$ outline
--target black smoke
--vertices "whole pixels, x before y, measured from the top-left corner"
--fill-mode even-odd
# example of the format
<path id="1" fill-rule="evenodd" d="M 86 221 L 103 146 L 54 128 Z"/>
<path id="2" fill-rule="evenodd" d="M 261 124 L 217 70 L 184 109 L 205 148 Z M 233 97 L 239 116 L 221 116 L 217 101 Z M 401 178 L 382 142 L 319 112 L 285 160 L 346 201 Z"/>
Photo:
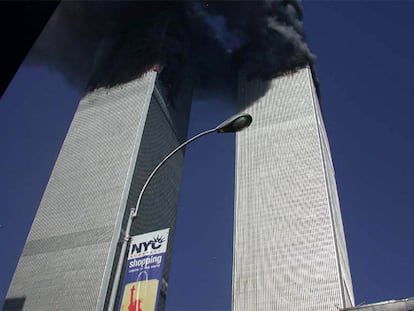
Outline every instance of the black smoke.
<path id="1" fill-rule="evenodd" d="M 132 80 L 159 63 L 165 63 L 169 56 L 174 53 L 171 49 L 167 49 L 164 45 L 169 43 L 173 38 L 165 38 L 167 32 L 175 31 L 173 36 L 180 36 L 179 32 L 171 21 L 171 17 L 178 14 L 184 14 L 181 3 L 165 2 L 75 2 L 62 2 L 44 30 L 39 40 L 32 50 L 27 61 L 31 64 L 45 64 L 63 73 L 68 80 L 75 85 L 81 87 L 88 81 L 88 88 L 108 87 Z M 185 44 L 181 44 L 177 49 L 182 49 Z M 187 42 L 186 38 L 182 38 L 183 42 Z"/>
<path id="2" fill-rule="evenodd" d="M 46 64 L 62 72 L 69 81 L 79 86 L 88 80 L 88 88 L 108 87 L 127 82 L 138 77 L 148 70 L 158 70 L 162 79 L 168 84 L 172 84 L 178 71 L 184 66 L 189 65 L 193 67 L 194 78 L 202 86 L 208 89 L 228 84 L 242 71 L 249 79 L 269 80 L 277 76 L 312 63 L 314 58 L 306 45 L 302 24 L 302 11 L 299 3 L 291 0 L 281 1 L 190 1 L 78 2 L 62 2 L 47 26 L 41 38 L 32 51 L 30 62 Z M 218 21 L 222 21 L 221 28 L 214 27 Z"/>
<path id="3" fill-rule="evenodd" d="M 265 1 L 245 1 L 233 2 L 205 1 L 206 8 L 210 13 L 224 16 L 228 30 L 236 34 L 241 39 L 241 46 L 233 53 L 237 68 L 242 69 L 249 79 L 258 78 L 264 80 L 269 80 L 277 76 L 312 63 L 314 58 L 306 43 L 303 28 L 303 15 L 301 5 L 296 1 L 289 0 L 285 1 L 269 0 Z"/>

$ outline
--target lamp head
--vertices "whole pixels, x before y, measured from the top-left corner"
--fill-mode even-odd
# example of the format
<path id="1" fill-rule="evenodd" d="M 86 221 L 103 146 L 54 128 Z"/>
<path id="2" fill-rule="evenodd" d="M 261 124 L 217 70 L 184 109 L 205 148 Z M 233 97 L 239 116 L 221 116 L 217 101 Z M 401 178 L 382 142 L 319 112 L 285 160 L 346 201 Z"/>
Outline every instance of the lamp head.
<path id="1" fill-rule="evenodd" d="M 234 116 L 233 116 L 226 120 L 216 127 L 216 131 L 219 133 L 228 132 L 237 132 L 243 129 L 248 127 L 252 122 L 252 116 L 249 114 L 245 113 L 241 113 Z"/>

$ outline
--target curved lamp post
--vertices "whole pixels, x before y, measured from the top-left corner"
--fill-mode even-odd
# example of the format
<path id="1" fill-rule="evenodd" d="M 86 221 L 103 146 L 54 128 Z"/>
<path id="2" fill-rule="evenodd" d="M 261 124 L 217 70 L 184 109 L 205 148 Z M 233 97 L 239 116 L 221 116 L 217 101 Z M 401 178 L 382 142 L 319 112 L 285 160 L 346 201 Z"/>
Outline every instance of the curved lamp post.
<path id="1" fill-rule="evenodd" d="M 142 188 L 139 195 L 135 208 L 131 209 L 127 224 L 125 231 L 125 236 L 123 239 L 119 258 L 114 278 L 108 310 L 113 310 L 115 302 L 123 264 L 125 257 L 127 244 L 130 239 L 130 233 L 132 222 L 136 218 L 142 197 L 148 185 L 156 173 L 165 163 L 169 159 L 178 151 L 190 143 L 199 138 L 214 132 L 220 133 L 231 132 L 236 132 L 248 127 L 252 121 L 251 115 L 244 113 L 240 113 L 226 120 L 214 128 L 202 132 L 187 140 L 170 152 L 153 170 L 147 179 Z"/>

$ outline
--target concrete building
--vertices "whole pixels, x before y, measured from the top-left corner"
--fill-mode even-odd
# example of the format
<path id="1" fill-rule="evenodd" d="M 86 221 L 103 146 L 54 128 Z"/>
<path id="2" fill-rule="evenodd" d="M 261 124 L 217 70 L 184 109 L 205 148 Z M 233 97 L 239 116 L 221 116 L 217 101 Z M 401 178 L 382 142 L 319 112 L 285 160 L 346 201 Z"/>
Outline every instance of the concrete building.
<path id="1" fill-rule="evenodd" d="M 351 307 L 354 303 L 353 292 L 333 167 L 326 133 L 310 68 L 305 68 L 294 73 L 279 77 L 267 83 L 256 81 L 247 82 L 241 79 L 238 88 L 238 101 L 243 111 L 254 115 L 254 122 L 248 130 L 237 133 L 236 154 L 235 223 L 233 281 L 233 310 L 241 311 L 256 310 L 308 310 L 333 311 L 340 307 Z"/>

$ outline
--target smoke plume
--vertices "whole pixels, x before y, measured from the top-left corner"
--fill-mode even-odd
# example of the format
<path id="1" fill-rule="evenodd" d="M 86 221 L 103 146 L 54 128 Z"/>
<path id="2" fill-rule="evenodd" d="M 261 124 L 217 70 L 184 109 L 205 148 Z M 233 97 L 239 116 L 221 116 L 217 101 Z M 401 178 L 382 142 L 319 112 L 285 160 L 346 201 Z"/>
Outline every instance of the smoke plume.
<path id="1" fill-rule="evenodd" d="M 107 87 L 130 81 L 151 69 L 161 71 L 160 77 L 169 84 L 173 80 L 182 66 L 192 66 L 199 84 L 206 88 L 215 88 L 237 76 L 237 72 L 242 72 L 250 79 L 269 80 L 277 76 L 312 63 L 314 58 L 305 43 L 302 22 L 302 11 L 298 2 L 292 0 L 266 1 L 222 1 L 176 2 L 169 1 L 135 2 L 62 2 L 46 27 L 40 39 L 33 49 L 29 59 L 30 63 L 39 63 L 46 64 L 62 72 L 69 81 L 79 86 L 88 81 L 88 88 Z"/>
<path id="2" fill-rule="evenodd" d="M 250 79 L 257 78 L 268 80 L 286 72 L 302 67 L 313 62 L 314 57 L 309 50 L 304 38 L 302 18 L 302 9 L 297 1 L 268 1 L 253 2 L 249 1 L 231 2 L 207 1 L 206 8 L 210 13 L 224 16 L 228 30 L 238 35 L 241 41 L 240 47 L 233 54 L 238 68 L 243 70 Z"/>

